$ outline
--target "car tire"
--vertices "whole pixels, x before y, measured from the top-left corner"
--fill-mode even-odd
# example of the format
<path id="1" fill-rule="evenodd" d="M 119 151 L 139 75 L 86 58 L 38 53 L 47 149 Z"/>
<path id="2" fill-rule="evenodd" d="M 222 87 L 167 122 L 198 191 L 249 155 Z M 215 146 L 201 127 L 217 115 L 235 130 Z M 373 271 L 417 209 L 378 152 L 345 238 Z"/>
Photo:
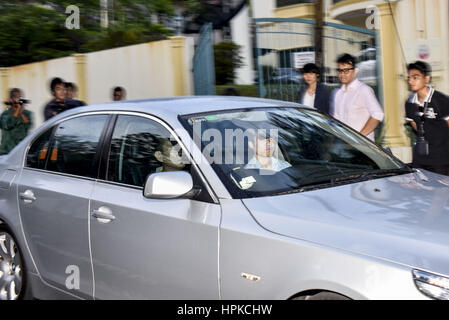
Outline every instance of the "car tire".
<path id="1" fill-rule="evenodd" d="M 351 299 L 347 297 L 333 292 L 323 291 L 315 294 L 308 295 L 304 295 L 293 298 L 293 300 L 349 300 Z"/>
<path id="2" fill-rule="evenodd" d="M 27 299 L 31 298 L 30 291 L 27 285 L 25 265 L 21 251 L 11 231 L 4 225 L 0 225 L 0 300 L 12 300 Z"/>

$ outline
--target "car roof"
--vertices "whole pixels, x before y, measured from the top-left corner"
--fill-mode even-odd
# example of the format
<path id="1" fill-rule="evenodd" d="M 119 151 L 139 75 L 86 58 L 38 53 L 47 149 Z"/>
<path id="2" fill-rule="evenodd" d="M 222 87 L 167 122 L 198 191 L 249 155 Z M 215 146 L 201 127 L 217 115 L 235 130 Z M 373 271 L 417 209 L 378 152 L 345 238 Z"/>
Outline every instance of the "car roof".
<path id="1" fill-rule="evenodd" d="M 136 100 L 113 102 L 88 106 L 74 109 L 64 112 L 65 115 L 69 115 L 69 113 L 75 114 L 88 111 L 129 111 L 150 113 L 163 118 L 167 117 L 172 118 L 181 115 L 209 112 L 215 111 L 264 107 L 303 107 L 299 104 L 285 101 L 235 96 L 191 96 L 187 97 L 179 97 L 152 99 Z"/>

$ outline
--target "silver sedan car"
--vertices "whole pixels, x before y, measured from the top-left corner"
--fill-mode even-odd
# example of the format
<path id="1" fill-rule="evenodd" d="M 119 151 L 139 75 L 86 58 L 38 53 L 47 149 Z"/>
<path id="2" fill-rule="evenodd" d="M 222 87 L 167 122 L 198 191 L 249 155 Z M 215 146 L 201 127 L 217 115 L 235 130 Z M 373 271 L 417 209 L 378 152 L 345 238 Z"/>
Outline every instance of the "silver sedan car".
<path id="1" fill-rule="evenodd" d="M 278 101 L 235 97 L 191 97 L 111 103 L 74 109 L 58 115 L 36 130 L 7 155 L 0 157 L 0 299 L 34 298 L 45 299 L 432 299 L 449 299 L 449 190 L 447 177 L 411 169 L 366 138 L 332 118 L 297 104 Z"/>

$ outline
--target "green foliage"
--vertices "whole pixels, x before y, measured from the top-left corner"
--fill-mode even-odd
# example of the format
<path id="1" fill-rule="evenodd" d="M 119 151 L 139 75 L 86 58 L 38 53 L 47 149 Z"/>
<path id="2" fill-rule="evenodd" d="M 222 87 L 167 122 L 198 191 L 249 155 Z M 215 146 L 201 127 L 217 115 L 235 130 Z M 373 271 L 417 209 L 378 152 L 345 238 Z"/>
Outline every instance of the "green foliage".
<path id="1" fill-rule="evenodd" d="M 175 0 L 109 0 L 109 17 L 110 27 L 105 30 L 100 27 L 100 0 L 95 0 L 0 0 L 0 66 L 5 67 L 66 56 L 76 53 L 82 53 L 164 39 L 173 33 L 159 24 L 154 24 L 151 19 L 152 15 L 158 16 L 158 22 L 162 22 L 162 17 L 169 17 L 174 15 L 173 2 L 180 2 Z M 80 29 L 66 29 L 65 24 L 68 15 L 65 9 L 70 5 L 77 5 L 80 10 Z M 197 1 L 188 1 L 192 6 Z"/>
<path id="2" fill-rule="evenodd" d="M 159 25 L 150 24 L 146 27 L 137 25 L 130 25 L 122 23 L 118 23 L 113 25 L 109 28 L 87 42 L 83 47 L 88 52 L 97 51 L 124 46 L 165 39 L 167 36 L 173 33 Z"/>
<path id="3" fill-rule="evenodd" d="M 214 46 L 214 58 L 215 62 L 216 82 L 217 85 L 221 85 L 231 83 L 233 83 L 235 78 L 235 70 L 243 65 L 243 59 L 240 54 L 241 47 L 233 42 L 222 42 Z"/>
<path id="4" fill-rule="evenodd" d="M 204 6 L 204 4 L 197 0 L 173 0 L 173 3 L 181 6 L 184 8 L 183 15 L 183 16 L 188 17 L 195 17 L 199 15 L 202 11 L 202 9 Z"/>
<path id="5" fill-rule="evenodd" d="M 7 11 L 3 11 L 0 15 L 0 62 L 2 66 L 7 66 L 65 56 L 74 52 L 78 51 L 82 42 L 86 40 L 86 33 L 82 30 L 69 30 L 64 27 L 66 18 L 53 10 L 34 5 L 13 6 Z"/>
<path id="6" fill-rule="evenodd" d="M 220 86 L 216 86 L 216 89 L 217 95 L 224 95 L 226 91 L 226 89 L 230 88 L 234 88 L 240 95 L 240 96 L 251 97 L 259 97 L 258 92 L 258 86 L 256 85 L 218 85 Z"/>

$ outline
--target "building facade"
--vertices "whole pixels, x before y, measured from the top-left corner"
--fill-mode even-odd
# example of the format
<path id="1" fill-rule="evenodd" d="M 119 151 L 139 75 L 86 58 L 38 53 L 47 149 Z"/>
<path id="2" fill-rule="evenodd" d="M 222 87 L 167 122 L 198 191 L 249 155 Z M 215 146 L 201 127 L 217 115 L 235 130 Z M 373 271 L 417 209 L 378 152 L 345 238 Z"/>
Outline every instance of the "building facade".
<path id="1" fill-rule="evenodd" d="M 324 0 L 325 21 L 338 23 L 359 28 L 377 30 L 377 36 L 378 80 L 381 87 L 381 102 L 386 113 L 384 136 L 384 144 L 390 147 L 396 155 L 406 162 L 411 161 L 410 142 L 403 125 L 404 104 L 409 95 L 406 80 L 406 65 L 417 60 L 425 60 L 433 66 L 433 78 L 432 83 L 435 88 L 445 93 L 449 93 L 449 4 L 447 0 Z M 315 19 L 315 0 L 252 0 L 254 18 L 270 17 L 285 18 Z M 332 63 L 325 53 L 325 64 L 331 65 Z"/>

